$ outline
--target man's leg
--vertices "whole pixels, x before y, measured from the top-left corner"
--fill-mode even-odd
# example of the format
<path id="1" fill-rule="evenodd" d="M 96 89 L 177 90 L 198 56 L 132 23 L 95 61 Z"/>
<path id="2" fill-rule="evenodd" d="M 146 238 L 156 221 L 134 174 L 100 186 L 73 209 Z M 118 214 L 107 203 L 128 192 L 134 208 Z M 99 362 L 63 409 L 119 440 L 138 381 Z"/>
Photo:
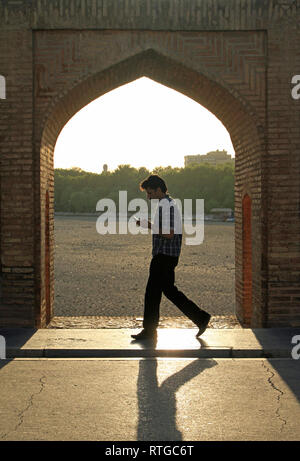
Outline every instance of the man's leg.
<path id="1" fill-rule="evenodd" d="M 162 294 L 162 286 L 161 282 L 162 274 L 162 270 L 161 255 L 154 255 L 150 265 L 149 276 L 146 288 L 144 300 L 144 312 L 143 329 L 151 331 L 155 330 L 158 326 L 159 320 L 159 315 L 160 305 Z"/>
<path id="2" fill-rule="evenodd" d="M 170 257 L 166 256 L 165 264 L 170 268 L 168 270 L 164 270 L 162 280 L 162 290 L 165 296 L 179 308 L 183 314 L 184 314 L 199 327 L 199 328 L 208 323 L 210 316 L 207 312 L 201 309 L 182 292 L 175 286 L 175 268 L 178 262 L 177 258 Z"/>

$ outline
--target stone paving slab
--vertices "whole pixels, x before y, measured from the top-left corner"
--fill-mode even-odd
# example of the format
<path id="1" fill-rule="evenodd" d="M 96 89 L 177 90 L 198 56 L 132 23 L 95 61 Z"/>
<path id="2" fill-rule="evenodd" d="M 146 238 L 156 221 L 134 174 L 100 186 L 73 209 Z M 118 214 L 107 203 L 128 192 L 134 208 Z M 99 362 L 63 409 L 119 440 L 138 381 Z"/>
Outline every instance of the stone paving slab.
<path id="1" fill-rule="evenodd" d="M 300 335 L 300 328 L 256 329 L 207 329 L 203 335 L 197 340 L 195 336 L 197 329 L 158 329 L 158 338 L 156 343 L 149 341 L 139 342 L 132 340 L 131 335 L 140 330 L 126 329 L 24 329 L 5 329 L 1 328 L 0 333 L 6 340 L 6 358 L 25 357 L 53 357 L 57 358 L 86 357 L 171 357 L 228 358 L 291 357 L 291 351 L 293 347 L 292 338 L 296 335 Z"/>
<path id="2" fill-rule="evenodd" d="M 188 441 L 188 445 L 194 445 L 189 441 L 284 441 L 295 441 L 300 439 L 300 386 L 300 372 L 299 361 L 288 359 L 218 359 L 214 358 L 198 359 L 166 358 L 120 359 L 55 359 L 51 358 L 35 359 L 0 360 L 0 441 L 155 441 Z M 101 445 L 97 446 L 98 454 L 101 458 Z"/>

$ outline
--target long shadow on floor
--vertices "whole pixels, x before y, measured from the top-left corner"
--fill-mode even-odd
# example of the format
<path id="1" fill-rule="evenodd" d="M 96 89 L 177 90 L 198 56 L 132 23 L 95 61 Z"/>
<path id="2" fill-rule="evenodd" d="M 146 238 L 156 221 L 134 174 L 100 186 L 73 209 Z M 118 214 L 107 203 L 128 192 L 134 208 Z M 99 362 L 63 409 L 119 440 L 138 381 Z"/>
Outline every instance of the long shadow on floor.
<path id="1" fill-rule="evenodd" d="M 139 413 L 138 417 L 137 440 L 154 441 L 178 441 L 182 440 L 182 433 L 177 429 L 176 418 L 176 391 L 182 386 L 194 377 L 198 375 L 206 369 L 217 365 L 216 361 L 212 359 L 201 360 L 197 359 L 193 361 L 176 373 L 170 376 L 160 385 L 158 384 L 157 369 L 158 362 L 156 358 L 150 359 L 140 360 L 139 368 L 139 372 L 137 384 L 138 404 Z"/>

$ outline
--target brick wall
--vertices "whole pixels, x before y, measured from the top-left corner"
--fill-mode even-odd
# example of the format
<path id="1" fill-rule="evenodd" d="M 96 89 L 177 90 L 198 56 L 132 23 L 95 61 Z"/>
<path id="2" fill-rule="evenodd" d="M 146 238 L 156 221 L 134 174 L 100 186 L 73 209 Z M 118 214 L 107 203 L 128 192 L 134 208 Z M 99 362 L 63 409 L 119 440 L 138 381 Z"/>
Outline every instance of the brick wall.
<path id="1" fill-rule="evenodd" d="M 290 83 L 293 75 L 300 74 L 300 28 L 298 20 L 297 27 L 291 25 L 290 29 L 271 28 L 268 33 L 269 44 L 268 101 L 268 247 L 268 325 L 273 326 L 285 325 L 289 323 L 296 325 L 300 325 L 300 268 L 299 249 L 300 237 L 299 202 L 300 183 L 299 179 L 300 143 L 300 100 L 294 100 L 291 96 L 291 86 L 285 82 Z"/>
<path id="2" fill-rule="evenodd" d="M 32 124 L 33 109 L 32 92 L 33 83 L 32 66 L 32 31 L 20 30 L 0 30 L 0 57 L 1 73 L 6 79 L 6 99 L 0 101 L 0 130 L 1 164 L 1 263 L 2 280 L 0 319 L 1 324 L 13 323 L 14 325 L 27 326 L 33 325 L 34 321 L 35 299 L 35 270 L 34 251 L 35 239 L 33 187 Z"/>
<path id="3" fill-rule="evenodd" d="M 40 0 L 11 2 L 7 0 L 0 3 L 0 74 L 7 76 L 7 100 L 0 102 L 1 201 L 0 214 L 0 233 L 2 282 L 0 317 L 0 325 L 45 326 L 51 316 L 54 296 L 53 207 L 54 194 L 53 173 L 53 153 L 57 137 L 66 122 L 87 103 L 120 85 L 145 75 L 196 100 L 217 116 L 229 131 L 236 153 L 236 179 L 235 190 L 236 294 L 237 316 L 249 326 L 300 325 L 300 294 L 299 189 L 300 103 L 291 98 L 290 87 L 291 76 L 300 73 L 300 0 L 208 0 L 183 2 L 179 0 L 159 2 L 155 0 L 64 0 L 60 1 Z M 243 238 L 243 197 L 251 196 L 251 308 L 247 308 L 245 257 Z"/>
<path id="4" fill-rule="evenodd" d="M 253 304 L 252 295 L 252 231 L 251 227 L 252 219 L 252 212 L 251 199 L 247 193 L 243 198 L 242 203 L 243 216 L 242 217 L 242 229 L 243 251 L 243 263 L 242 267 L 243 275 L 243 303 L 242 307 L 243 317 L 243 324 L 250 327 L 252 318 L 252 302 Z"/>

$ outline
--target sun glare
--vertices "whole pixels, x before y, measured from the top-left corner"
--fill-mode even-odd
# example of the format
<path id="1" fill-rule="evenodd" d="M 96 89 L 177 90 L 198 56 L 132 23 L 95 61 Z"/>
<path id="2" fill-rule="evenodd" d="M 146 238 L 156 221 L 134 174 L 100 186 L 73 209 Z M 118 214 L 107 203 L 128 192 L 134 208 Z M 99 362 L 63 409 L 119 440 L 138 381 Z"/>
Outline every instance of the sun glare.
<path id="1" fill-rule="evenodd" d="M 101 173 L 104 164 L 108 164 L 108 170 L 113 171 L 119 164 L 130 164 L 136 168 L 144 166 L 151 170 L 157 166 L 184 167 L 184 155 L 204 154 L 213 150 L 225 150 L 234 157 L 234 151 L 229 134 L 223 125 L 213 114 L 191 99 L 176 91 L 145 77 L 122 86 L 98 98 L 83 108 L 70 119 L 61 132 L 56 142 L 54 160 L 56 168 L 70 168 L 75 166 L 87 171 Z"/>

